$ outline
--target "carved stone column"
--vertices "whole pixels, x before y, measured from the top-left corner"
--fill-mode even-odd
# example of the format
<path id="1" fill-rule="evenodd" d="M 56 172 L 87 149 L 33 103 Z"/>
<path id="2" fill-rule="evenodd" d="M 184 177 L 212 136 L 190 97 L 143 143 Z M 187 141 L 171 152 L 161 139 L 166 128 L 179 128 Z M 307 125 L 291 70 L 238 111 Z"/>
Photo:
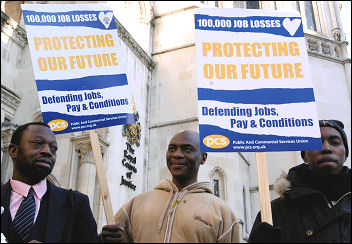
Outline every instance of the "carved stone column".
<path id="1" fill-rule="evenodd" d="M 70 177 L 70 181 L 76 183 L 70 183 L 70 187 L 88 195 L 90 203 L 92 210 L 94 210 L 94 202 L 100 202 L 99 193 L 96 188 L 96 168 L 92 151 L 90 139 L 88 132 L 83 131 L 81 132 L 75 132 L 76 134 L 71 137 L 71 141 L 75 148 L 79 154 L 79 163 L 77 171 L 73 171 L 72 175 Z M 110 144 L 110 143 L 101 137 L 101 135 L 107 136 L 108 132 L 105 128 L 98 130 L 99 138 L 100 145 L 103 156 Z M 98 216 L 93 216 L 98 220 Z"/>
<path id="2" fill-rule="evenodd" d="M 10 89 L 2 85 L 1 86 L 1 123 L 3 123 L 6 117 L 10 120 L 12 120 L 21 102 L 21 98 L 15 93 Z"/>
<path id="3" fill-rule="evenodd" d="M 80 159 L 77 178 L 77 190 L 85 194 L 89 197 L 91 209 L 93 207 L 96 176 L 96 169 L 94 161 L 94 159 L 90 142 L 89 141 L 86 143 L 81 143 L 76 145 L 76 147 L 79 151 Z"/>

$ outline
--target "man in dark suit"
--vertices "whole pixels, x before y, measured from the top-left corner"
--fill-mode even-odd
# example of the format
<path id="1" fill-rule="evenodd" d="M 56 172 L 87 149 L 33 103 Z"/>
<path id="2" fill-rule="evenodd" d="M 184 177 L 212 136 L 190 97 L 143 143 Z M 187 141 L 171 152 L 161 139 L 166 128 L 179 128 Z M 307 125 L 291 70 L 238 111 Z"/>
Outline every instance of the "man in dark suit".
<path id="1" fill-rule="evenodd" d="M 87 196 L 76 191 L 68 190 L 58 187 L 49 182 L 46 178 L 52 171 L 56 160 L 56 152 L 58 148 L 55 136 L 48 125 L 40 122 L 33 122 L 18 127 L 12 136 L 11 143 L 9 147 L 9 153 L 13 161 L 13 174 L 11 179 L 5 184 L 1 186 L 1 231 L 5 236 L 8 242 L 27 242 L 31 241 L 38 242 L 82 242 L 87 243 L 98 242 L 97 226 L 89 205 L 89 200 Z"/>

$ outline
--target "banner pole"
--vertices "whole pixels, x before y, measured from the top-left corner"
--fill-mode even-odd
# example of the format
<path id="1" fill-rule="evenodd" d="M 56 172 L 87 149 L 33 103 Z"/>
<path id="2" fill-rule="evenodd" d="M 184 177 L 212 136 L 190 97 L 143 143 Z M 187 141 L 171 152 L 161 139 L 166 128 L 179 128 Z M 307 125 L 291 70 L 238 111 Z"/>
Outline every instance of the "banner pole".
<path id="1" fill-rule="evenodd" d="M 95 161 L 96 168 L 102 199 L 106 218 L 108 226 L 109 225 L 111 225 L 115 224 L 115 223 L 111 201 L 111 200 L 107 183 L 105 172 L 103 165 L 103 161 L 98 136 L 96 130 L 91 130 L 89 131 L 92 150 Z"/>
<path id="2" fill-rule="evenodd" d="M 256 155 L 257 166 L 258 180 L 258 186 L 260 198 L 261 212 L 261 218 L 262 222 L 266 222 L 272 225 L 273 225 L 271 207 L 270 195 L 269 190 L 268 176 L 266 158 L 265 152 L 257 152 Z"/>

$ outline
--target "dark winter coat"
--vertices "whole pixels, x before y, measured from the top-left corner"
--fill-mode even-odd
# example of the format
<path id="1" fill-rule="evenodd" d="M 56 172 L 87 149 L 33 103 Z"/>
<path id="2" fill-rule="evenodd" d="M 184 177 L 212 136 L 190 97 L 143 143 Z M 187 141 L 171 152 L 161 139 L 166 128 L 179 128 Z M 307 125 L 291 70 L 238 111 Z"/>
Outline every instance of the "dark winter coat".
<path id="1" fill-rule="evenodd" d="M 76 191 L 67 190 L 56 186 L 49 181 L 47 181 L 47 191 L 41 202 L 40 208 L 37 219 L 34 225 L 34 239 L 41 242 L 48 243 L 98 243 L 97 225 L 90 208 L 88 196 L 85 195 Z M 13 228 L 10 210 L 10 199 L 12 189 L 9 180 L 7 183 L 1 186 L 1 205 L 4 211 L 1 215 L 1 231 L 10 243 L 17 243 L 21 242 L 18 235 Z"/>
<path id="2" fill-rule="evenodd" d="M 266 223 L 261 223 L 260 212 L 257 216 L 250 235 L 249 242 L 329 242 L 346 243 L 351 242 L 351 170 L 345 166 L 341 173 L 329 182 L 335 182 L 340 187 L 336 190 L 331 187 L 327 190 L 324 188 L 329 188 L 329 183 L 324 181 L 314 185 L 308 171 L 308 165 L 302 164 L 290 169 L 288 175 L 282 175 L 275 185 L 275 190 L 280 194 L 280 198 L 275 199 L 271 202 L 273 221 L 273 226 Z M 335 199 L 334 203 L 327 199 Z"/>

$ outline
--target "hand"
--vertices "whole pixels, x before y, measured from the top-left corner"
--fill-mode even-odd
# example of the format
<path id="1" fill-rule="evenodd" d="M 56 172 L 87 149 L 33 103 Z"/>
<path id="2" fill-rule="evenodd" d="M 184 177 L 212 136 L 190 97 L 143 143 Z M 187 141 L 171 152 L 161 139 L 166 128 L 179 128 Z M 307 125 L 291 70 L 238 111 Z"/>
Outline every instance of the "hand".
<path id="1" fill-rule="evenodd" d="M 124 237 L 123 232 L 125 231 L 123 226 L 121 225 L 123 224 L 118 224 L 114 225 L 105 225 L 102 229 L 102 231 L 99 236 L 99 239 L 101 243 L 125 243 L 127 242 L 125 238 Z"/>
<path id="2" fill-rule="evenodd" d="M 254 243 L 278 243 L 282 242 L 281 237 L 282 231 L 280 227 L 275 227 L 265 222 L 261 222 L 261 223 L 254 227 L 251 233 L 250 232 L 249 242 Z"/>

